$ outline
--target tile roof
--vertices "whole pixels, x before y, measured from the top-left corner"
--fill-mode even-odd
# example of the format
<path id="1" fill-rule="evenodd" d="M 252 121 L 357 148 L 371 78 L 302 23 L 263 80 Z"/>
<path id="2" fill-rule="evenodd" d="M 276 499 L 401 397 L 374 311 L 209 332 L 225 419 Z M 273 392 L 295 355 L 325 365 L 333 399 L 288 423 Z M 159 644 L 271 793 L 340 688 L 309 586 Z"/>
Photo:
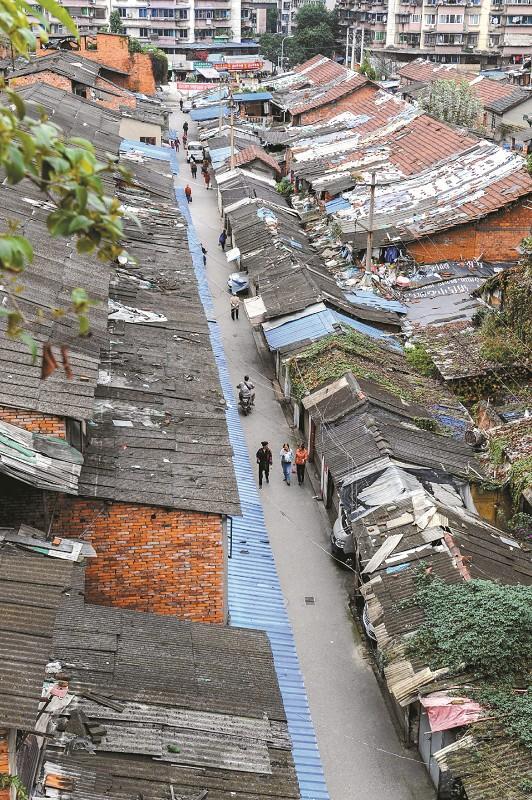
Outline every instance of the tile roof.
<path id="1" fill-rule="evenodd" d="M 461 70 L 450 64 L 439 64 L 419 58 L 414 60 L 399 69 L 399 77 L 404 81 L 411 81 L 428 83 L 437 80 L 470 80 L 478 75 L 474 73 L 469 73 Z"/>
<path id="2" fill-rule="evenodd" d="M 351 76 L 346 76 L 340 81 L 333 81 L 328 84 L 324 84 L 319 87 L 322 91 L 304 91 L 304 95 L 292 100 L 289 107 L 290 112 L 293 116 L 334 103 L 337 100 L 357 91 L 361 87 L 367 83 L 367 79 L 358 73 Z"/>
<path id="3" fill-rule="evenodd" d="M 37 720 L 46 664 L 50 659 L 55 618 L 66 588 L 70 585 L 73 562 L 39 554 L 4 540 L 4 531 L 0 530 L 0 645 L 2 652 L 0 663 L 0 727 L 34 730 Z"/>
<path id="4" fill-rule="evenodd" d="M 235 795 L 244 798 L 300 798 L 284 711 L 267 634 L 257 631 L 180 621 L 175 618 L 83 604 L 83 583 L 76 580 L 76 589 L 63 605 L 55 629 L 52 656 L 69 675 L 69 705 L 60 712 L 67 720 L 64 734 L 55 728 L 53 715 L 50 723 L 56 739 L 48 740 L 41 777 L 60 775 L 68 780 L 56 796 L 71 800 L 89 800 L 104 791 L 107 798 L 133 797 L 140 793 L 147 800 L 158 800 L 171 795 L 180 798 Z"/>
<path id="5" fill-rule="evenodd" d="M 24 66 L 8 74 L 8 80 L 29 75 L 37 74 L 43 71 L 50 71 L 68 78 L 78 83 L 95 88 L 97 84 L 97 78 L 102 77 L 100 73 L 108 71 L 120 76 L 127 76 L 128 73 L 86 58 L 76 52 L 61 50 L 45 55 L 33 58 Z M 112 91 L 113 84 L 107 80 L 108 91 Z"/>
<path id="6" fill-rule="evenodd" d="M 274 91 L 272 97 L 273 103 L 295 115 L 326 105 L 356 90 L 367 83 L 367 78 L 323 56 L 317 56 L 296 68 L 288 75 L 281 76 L 273 81 Z"/>
<path id="7" fill-rule="evenodd" d="M 532 178 L 524 168 L 521 158 L 485 140 L 478 140 L 465 151 L 453 154 L 407 179 L 377 187 L 375 198 L 374 226 L 376 247 L 392 241 L 412 241 L 448 228 L 481 218 L 532 193 Z M 339 211 L 335 217 L 347 238 L 357 246 L 358 241 L 365 241 L 365 235 L 358 233 L 367 218 L 369 206 L 369 188 L 357 186 L 354 190 L 343 195 L 351 203 L 349 209 Z"/>
<path id="8" fill-rule="evenodd" d="M 235 156 L 234 163 L 235 167 L 243 166 L 255 160 L 259 160 L 271 168 L 279 175 L 281 174 L 281 170 L 279 164 L 273 157 L 260 147 L 256 145 L 251 145 L 242 150 Z"/>

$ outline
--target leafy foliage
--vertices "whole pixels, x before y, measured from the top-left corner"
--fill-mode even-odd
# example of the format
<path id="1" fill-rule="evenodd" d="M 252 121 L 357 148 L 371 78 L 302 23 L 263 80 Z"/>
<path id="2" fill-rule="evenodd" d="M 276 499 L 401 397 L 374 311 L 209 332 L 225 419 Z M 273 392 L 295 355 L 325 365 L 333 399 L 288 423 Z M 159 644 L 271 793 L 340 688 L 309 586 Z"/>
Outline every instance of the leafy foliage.
<path id="1" fill-rule="evenodd" d="M 285 197 L 287 198 L 291 196 L 294 190 L 294 188 L 289 178 L 284 176 L 276 185 L 276 190 Z"/>
<path id="2" fill-rule="evenodd" d="M 266 22 L 266 29 L 268 33 L 276 33 L 277 29 L 278 15 L 278 9 L 275 7 L 271 7 L 267 9 Z"/>
<path id="3" fill-rule="evenodd" d="M 122 34 L 124 33 L 124 29 L 122 23 L 122 19 L 117 8 L 111 12 L 109 19 L 109 28 L 111 33 Z"/>
<path id="4" fill-rule="evenodd" d="M 421 344 L 417 343 L 413 347 L 405 348 L 405 357 L 408 364 L 416 370 L 419 374 L 430 377 L 436 375 L 437 373 L 434 363 L 426 349 Z"/>
<path id="5" fill-rule="evenodd" d="M 512 325 L 508 321 L 509 313 L 491 310 L 484 315 L 479 327 L 479 333 L 481 340 L 480 356 L 490 361 L 503 364 L 511 363 L 526 358 L 528 349 L 524 341 L 517 336 Z M 529 319 L 523 323 L 528 327 L 532 325 Z M 529 331 L 532 333 L 532 326 Z"/>
<path id="6" fill-rule="evenodd" d="M 359 67 L 358 71 L 362 74 L 364 74 L 368 79 L 372 80 L 376 80 L 377 76 L 376 70 L 371 64 L 366 55 Z"/>
<path id="7" fill-rule="evenodd" d="M 97 159 L 93 145 L 85 139 L 64 137 L 60 129 L 43 115 L 38 120 L 30 117 L 20 96 L 10 88 L 4 88 L 10 105 L 0 106 L 0 166 L 9 185 L 17 185 L 26 179 L 38 188 L 51 207 L 47 219 L 47 226 L 51 236 L 74 237 L 78 253 L 96 253 L 100 261 L 114 260 L 122 251 L 121 241 L 123 234 L 122 220 L 125 212 L 118 199 L 105 195 L 104 178 L 118 172 L 127 182 L 129 173 L 117 163 L 117 158 L 109 155 L 104 163 Z M 2 316 L 7 317 L 7 333 L 11 337 L 31 343 L 24 329 L 26 321 L 17 300 L 21 290 L 21 274 L 34 257 L 31 243 L 18 232 L 17 224 L 13 223 L 0 237 L 0 280 L 8 296 L 8 306 L 1 309 Z M 85 318 L 87 305 L 78 303 L 72 295 L 72 308 L 77 313 L 82 327 L 86 328 Z"/>
<path id="8" fill-rule="evenodd" d="M 34 52 L 36 48 L 37 35 L 44 44 L 48 41 L 48 22 L 41 11 L 46 11 L 60 23 L 72 34 L 77 36 L 77 29 L 68 12 L 55 0 L 44 0 L 37 6 L 23 0 L 0 0 L 0 33 L 8 39 L 15 53 L 27 57 L 29 53 Z M 38 32 L 31 19 L 36 19 L 39 23 Z"/>
<path id="9" fill-rule="evenodd" d="M 18 776 L 5 773 L 0 773 L 0 789 L 14 789 L 16 800 L 28 800 L 28 793 L 22 781 Z"/>
<path id="10" fill-rule="evenodd" d="M 150 56 L 153 71 L 156 84 L 168 84 L 168 68 L 169 70 L 168 59 L 166 53 L 158 48 L 150 45 L 145 45 L 142 50 Z"/>
<path id="11" fill-rule="evenodd" d="M 482 105 L 467 82 L 463 81 L 458 83 L 452 80 L 436 80 L 430 86 L 427 95 L 419 101 L 422 108 L 437 118 L 450 123 L 467 127 L 476 127 L 482 112 Z"/>
<path id="12" fill-rule="evenodd" d="M 331 57 L 335 48 L 335 40 L 337 29 L 337 18 L 335 12 L 327 10 L 323 3 L 316 2 L 306 4 L 300 7 L 296 16 L 296 33 L 292 36 L 288 37 L 270 32 L 262 35 L 259 40 L 261 54 L 274 63 L 278 63 L 284 39 L 283 55 L 288 65 L 293 66 L 309 59 L 318 54 Z"/>
<path id="13" fill-rule="evenodd" d="M 515 509 L 519 506 L 521 496 L 524 490 L 532 486 L 532 455 L 518 460 L 513 463 L 510 468 L 509 473 L 510 489 Z"/>
<path id="14" fill-rule="evenodd" d="M 483 703 L 497 711 L 504 728 L 528 747 L 532 747 L 532 732 L 530 726 L 532 703 L 530 692 L 518 688 L 526 685 L 532 659 L 532 587 L 521 585 L 514 586 L 502 585 L 489 580 L 475 580 L 450 584 L 420 573 L 415 601 L 424 611 L 424 623 L 408 643 L 407 653 L 423 660 L 434 669 L 447 667 L 453 675 L 466 674 L 482 684 L 482 689 L 470 693 Z"/>

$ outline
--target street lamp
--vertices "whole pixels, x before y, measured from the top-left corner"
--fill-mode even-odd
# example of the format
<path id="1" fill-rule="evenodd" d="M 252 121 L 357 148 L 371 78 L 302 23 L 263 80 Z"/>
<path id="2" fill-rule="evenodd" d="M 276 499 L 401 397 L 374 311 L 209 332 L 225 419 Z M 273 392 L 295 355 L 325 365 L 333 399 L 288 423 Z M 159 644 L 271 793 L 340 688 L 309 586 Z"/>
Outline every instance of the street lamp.
<path id="1" fill-rule="evenodd" d="M 284 61 L 284 46 L 286 39 L 290 38 L 294 38 L 293 37 L 292 35 L 287 35 L 283 37 L 281 44 L 281 50 L 280 61 L 279 66 L 281 70 L 283 69 Z"/>

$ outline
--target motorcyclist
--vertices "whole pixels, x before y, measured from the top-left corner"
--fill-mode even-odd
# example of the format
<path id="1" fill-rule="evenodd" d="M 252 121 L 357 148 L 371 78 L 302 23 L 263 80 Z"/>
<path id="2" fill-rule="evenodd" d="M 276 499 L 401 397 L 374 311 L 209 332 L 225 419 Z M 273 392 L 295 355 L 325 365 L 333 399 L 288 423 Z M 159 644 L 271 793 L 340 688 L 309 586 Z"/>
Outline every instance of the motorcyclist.
<path id="1" fill-rule="evenodd" d="M 254 385 L 251 381 L 249 375 L 245 375 L 243 381 L 237 385 L 237 389 L 239 389 L 239 400 L 242 401 L 249 398 L 250 404 L 254 406 L 255 396 Z"/>

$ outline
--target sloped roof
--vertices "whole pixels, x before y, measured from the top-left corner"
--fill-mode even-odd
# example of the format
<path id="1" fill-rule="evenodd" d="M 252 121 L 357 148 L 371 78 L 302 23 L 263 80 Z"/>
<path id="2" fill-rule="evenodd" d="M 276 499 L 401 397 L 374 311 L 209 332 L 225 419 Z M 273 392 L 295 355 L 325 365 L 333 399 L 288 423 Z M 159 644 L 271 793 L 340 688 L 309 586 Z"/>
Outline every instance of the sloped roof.
<path id="1" fill-rule="evenodd" d="M 108 313 L 109 345 L 102 351 L 97 401 L 80 481 L 80 495 L 219 514 L 237 514 L 240 510 L 225 413 L 225 405 L 209 335 L 209 330 L 189 249 L 186 223 L 176 205 L 170 165 L 164 163 L 171 150 L 139 146 L 139 154 L 121 158 L 134 175 L 134 186 L 121 188 L 116 194 L 122 202 L 135 207 L 143 228 L 126 222 L 124 244 L 135 264 L 116 265 L 112 275 Z"/>
<path id="2" fill-rule="evenodd" d="M 283 705 L 277 681 L 268 637 L 262 632 L 180 621 L 170 617 L 83 604 L 83 583 L 76 582 L 76 590 L 64 604 L 55 629 L 52 657 L 68 667 L 70 704 L 61 712 L 67 718 L 66 733 L 55 732 L 56 739 L 49 741 L 43 764 L 42 776 L 61 776 L 66 779 L 57 796 L 70 800 L 86 800 L 104 791 L 107 798 L 141 795 L 145 798 L 165 798 L 171 785 L 174 797 L 238 796 L 244 798 L 300 798 Z M 69 741 L 90 741 L 88 750 L 66 746 Z"/>
<path id="3" fill-rule="evenodd" d="M 11 79 L 36 74 L 43 71 L 50 71 L 74 81 L 94 88 L 97 84 L 97 79 L 104 70 L 126 77 L 128 73 L 86 58 L 80 54 L 72 51 L 61 50 L 45 55 L 32 58 L 28 64 L 10 73 L 7 78 Z"/>
<path id="4" fill-rule="evenodd" d="M 0 727 L 5 728 L 18 728 L 24 730 L 33 730 L 36 724 L 45 673 L 45 667 L 50 658 L 55 620 L 65 589 L 70 585 L 73 562 L 36 553 L 3 540 L 3 532 L 0 528 L 0 645 L 2 652 L 0 663 Z"/>
<path id="5" fill-rule="evenodd" d="M 367 78 L 325 57 L 319 55 L 295 68 L 293 72 L 287 75 L 281 76 L 273 82 L 274 88 L 272 99 L 275 104 L 295 115 L 332 103 L 336 100 L 356 90 L 367 83 Z"/>
<path id="6" fill-rule="evenodd" d="M 474 141 L 468 150 L 451 155 L 406 180 L 377 187 L 375 195 L 375 210 L 374 225 L 376 246 L 393 241 L 412 241 L 445 229 L 481 218 L 532 193 L 532 178 L 525 169 L 521 158 L 485 140 Z M 335 215 L 347 239 L 357 242 L 362 235 L 359 231 L 367 218 L 369 207 L 369 188 L 360 186 L 343 195 L 351 207 L 340 211 Z"/>
<path id="7" fill-rule="evenodd" d="M 234 159 L 234 167 L 244 166 L 258 159 L 274 170 L 277 174 L 281 175 L 281 170 L 277 161 L 263 149 L 255 145 L 252 145 L 237 153 Z"/>
<path id="8" fill-rule="evenodd" d="M 478 76 L 474 73 L 470 73 L 461 70 L 450 64 L 439 64 L 420 58 L 414 60 L 399 69 L 399 77 L 404 80 L 428 83 L 438 80 L 470 80 Z"/>
<path id="9" fill-rule="evenodd" d="M 291 100 L 289 108 L 291 115 L 297 115 L 333 103 L 337 100 L 356 91 L 368 81 L 365 77 L 357 73 L 357 74 L 346 76 L 341 80 L 337 82 L 335 81 L 321 86 L 322 91 L 304 92 L 304 96 L 300 96 Z"/>

